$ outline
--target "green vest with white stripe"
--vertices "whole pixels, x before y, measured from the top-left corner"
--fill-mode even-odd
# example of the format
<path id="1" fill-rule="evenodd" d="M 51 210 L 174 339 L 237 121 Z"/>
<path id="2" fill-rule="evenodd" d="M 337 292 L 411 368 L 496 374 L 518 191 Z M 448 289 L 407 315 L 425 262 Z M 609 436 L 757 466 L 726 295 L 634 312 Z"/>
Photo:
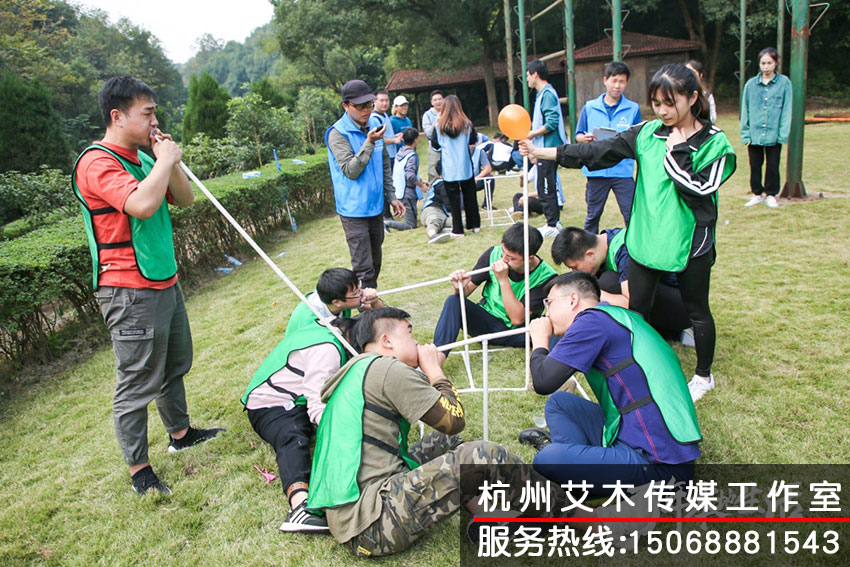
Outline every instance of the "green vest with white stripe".
<path id="1" fill-rule="evenodd" d="M 489 273 L 489 279 L 482 292 L 483 302 L 480 306 L 490 314 L 504 322 L 509 329 L 518 327 L 511 322 L 505 308 L 500 285 L 492 269 Z M 541 259 L 539 264 L 529 275 L 529 290 L 543 283 L 556 274 L 554 269 Z M 509 279 L 510 285 L 517 300 L 522 301 L 525 295 L 525 279 L 516 282 Z M 491 252 L 489 261 L 491 265 L 503 256 L 502 246 L 494 246 Z"/>
<path id="2" fill-rule="evenodd" d="M 108 153 L 119 161 L 124 169 L 139 181 L 144 180 L 153 168 L 155 161 L 142 151 L 138 152 L 140 165 L 134 164 L 104 146 L 93 144 L 82 152 L 75 163 L 71 177 L 73 191 L 80 202 L 92 261 L 93 275 L 93 289 L 97 289 L 100 270 L 99 250 L 131 247 L 134 253 L 138 270 L 145 279 L 152 281 L 166 281 L 178 273 L 174 250 L 172 226 L 165 198 L 155 213 L 149 219 L 138 219 L 110 206 L 99 209 L 91 209 L 76 184 L 76 170 L 82 156 L 93 150 L 98 150 Z M 102 242 L 98 237 L 94 228 L 93 215 L 114 214 L 125 215 L 129 221 L 131 240 L 124 242 Z"/>
<path id="3" fill-rule="evenodd" d="M 699 442 L 702 438 L 693 402 L 678 357 L 670 346 L 638 313 L 622 308 L 609 305 L 598 305 L 592 309 L 604 312 L 630 333 L 633 356 L 603 373 L 594 367 L 585 375 L 600 405 L 604 420 L 602 439 L 603 446 L 610 447 L 617 438 L 622 416 L 651 402 L 655 402 L 670 433 L 677 442 L 686 444 Z M 638 365 L 645 375 L 650 395 L 622 407 L 617 407 L 611 395 L 607 379 L 630 365 Z"/>
<path id="4" fill-rule="evenodd" d="M 371 364 L 381 357 L 377 355 L 364 355 L 352 363 L 329 398 L 318 427 L 311 472 L 307 508 L 313 510 L 339 507 L 357 501 L 361 495 L 357 479 L 361 463 L 362 443 L 370 443 L 402 458 L 411 470 L 420 464 L 409 457 L 407 439 L 411 424 L 402 417 L 365 401 L 364 392 L 364 380 Z M 365 434 L 363 430 L 363 411 L 370 411 L 398 423 L 400 428 L 397 448 Z"/>
<path id="5" fill-rule="evenodd" d="M 635 193 L 630 221 L 626 233 L 626 243 L 631 257 L 644 266 L 658 270 L 673 272 L 680 272 L 687 266 L 696 225 L 696 219 L 691 209 L 679 195 L 664 166 L 666 154 L 666 141 L 653 135 L 664 124 L 659 120 L 654 120 L 641 128 L 636 140 L 636 154 L 639 158 Z M 700 172 L 722 157 L 727 156 L 723 170 L 716 172 L 724 182 L 735 170 L 735 159 L 734 150 L 725 135 L 713 135 L 691 154 L 694 172 Z M 710 195 L 716 211 L 717 205 L 717 191 Z"/>

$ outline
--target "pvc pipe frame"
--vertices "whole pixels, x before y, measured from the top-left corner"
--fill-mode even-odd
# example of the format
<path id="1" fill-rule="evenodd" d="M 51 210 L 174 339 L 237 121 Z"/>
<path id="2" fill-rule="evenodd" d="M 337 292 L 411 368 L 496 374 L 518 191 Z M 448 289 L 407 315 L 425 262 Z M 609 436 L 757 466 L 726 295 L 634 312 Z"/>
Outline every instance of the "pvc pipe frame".
<path id="1" fill-rule="evenodd" d="M 358 354 L 355 350 L 344 338 L 338 328 L 331 324 L 308 302 L 306 298 L 294 284 L 251 237 L 238 222 L 230 214 L 185 164 L 181 160 L 179 167 L 221 213 L 257 253 L 288 286 L 296 295 L 337 338 L 346 349 L 355 356 Z"/>

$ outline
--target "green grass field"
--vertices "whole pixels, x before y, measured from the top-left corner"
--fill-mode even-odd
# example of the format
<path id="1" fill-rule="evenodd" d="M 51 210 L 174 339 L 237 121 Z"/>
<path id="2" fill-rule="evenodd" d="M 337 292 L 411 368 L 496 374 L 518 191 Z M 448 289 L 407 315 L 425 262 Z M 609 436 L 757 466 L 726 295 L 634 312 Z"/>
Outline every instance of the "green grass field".
<path id="1" fill-rule="evenodd" d="M 255 566 L 366 565 L 328 537 L 283 535 L 277 529 L 287 511 L 279 480 L 267 486 L 252 465 L 277 472 L 273 452 L 253 432 L 238 400 L 255 369 L 281 337 L 296 298 L 263 262 L 243 257 L 245 266 L 198 289 L 187 300 L 194 338 L 195 362 L 185 381 L 193 425 L 227 427 L 227 433 L 215 441 L 174 456 L 166 454 L 167 436 L 153 407 L 150 416 L 151 463 L 174 492 L 173 498 L 135 497 L 112 430 L 113 356 L 108 345 L 76 364 L 28 369 L 17 381 L 0 385 L 0 565 L 151 565 Z M 712 304 L 719 334 L 714 369 L 718 387 L 696 406 L 704 436 L 702 463 L 850 463 L 850 444 L 844 435 L 850 411 L 847 377 L 850 373 L 850 247 L 850 188 L 847 146 L 850 125 L 834 124 L 807 126 L 804 177 L 809 194 L 828 197 L 805 203 L 785 203 L 777 210 L 743 207 L 748 191 L 748 166 L 734 115 L 720 118 L 740 156 L 738 171 L 721 190 L 717 235 L 718 259 L 712 274 Z M 423 229 L 389 234 L 384 244 L 384 266 L 380 281 L 384 289 L 440 277 L 457 268 L 471 267 L 478 255 L 501 237 L 502 226 L 438 246 L 427 246 Z M 302 291 L 310 291 L 322 269 L 350 264 L 339 220 L 333 217 L 304 223 L 297 234 L 282 233 L 265 248 Z M 490 395 L 490 437 L 530 460 L 532 453 L 516 441 L 517 432 L 543 413 L 544 398 L 533 393 L 496 393 Z M 384 565 L 458 565 L 457 517 L 440 525 L 408 552 L 375 562 Z M 389 303 L 410 311 L 417 339 L 428 343 L 449 285 L 392 295 Z M 523 352 L 497 352 L 490 365 L 492 386 L 522 384 Z M 583 180 L 579 171 L 560 171 L 568 195 L 562 224 L 581 226 L 584 217 Z M 462 396 L 467 412 L 466 440 L 482 438 L 481 394 Z M 506 207 L 518 184 L 515 179 L 498 181 L 495 203 Z M 622 226 L 613 196 L 607 206 L 602 227 Z M 446 373 L 464 387 L 460 357 L 450 357 Z M 696 363 L 693 350 L 675 345 L 688 376 Z M 548 259 L 551 240 L 546 240 L 541 254 Z"/>

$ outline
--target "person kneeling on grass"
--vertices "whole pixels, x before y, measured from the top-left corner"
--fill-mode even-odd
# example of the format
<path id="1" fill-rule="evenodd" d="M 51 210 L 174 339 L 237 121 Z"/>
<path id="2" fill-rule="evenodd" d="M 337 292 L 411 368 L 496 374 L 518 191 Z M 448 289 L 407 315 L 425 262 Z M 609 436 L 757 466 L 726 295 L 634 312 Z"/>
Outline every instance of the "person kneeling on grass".
<path id="1" fill-rule="evenodd" d="M 702 439 L 693 402 L 678 358 L 670 346 L 637 313 L 599 301 L 600 291 L 596 280 L 584 271 L 559 275 L 548 286 L 547 315 L 532 322 L 530 328 L 532 346 L 531 371 L 535 392 L 545 395 L 551 394 L 545 405 L 546 420 L 551 434 L 542 429 L 528 429 L 520 433 L 520 442 L 534 446 L 539 450 L 533 462 L 536 471 L 557 483 L 588 481 L 599 487 L 617 480 L 637 486 L 656 480 L 687 480 L 693 477 L 693 462 L 701 455 L 698 443 Z M 600 405 L 569 393 L 556 391 L 577 371 L 584 373 Z M 550 353 L 548 346 L 553 333 L 561 337 Z"/>
<path id="2" fill-rule="evenodd" d="M 319 424 L 311 477 L 313 483 L 308 498 L 308 509 L 324 511 L 333 537 L 358 555 L 375 557 L 404 551 L 423 535 L 429 526 L 452 515 L 463 504 L 475 514 L 473 494 L 461 490 L 461 465 L 482 465 L 474 484 L 502 482 L 521 489 L 528 467 L 517 467 L 524 463 L 501 445 L 483 441 L 464 443 L 457 435 L 465 426 L 464 409 L 453 385 L 442 371 L 443 358 L 434 345 L 419 345 L 413 335 L 408 313 L 388 306 L 360 314 L 350 333 L 355 350 L 362 351 L 329 379 L 322 388 L 322 401 L 328 405 Z M 410 424 L 420 420 L 436 430 L 408 449 L 407 440 Z M 473 485 L 467 475 L 463 486 Z"/>
<path id="3" fill-rule="evenodd" d="M 565 227 L 553 241 L 551 252 L 554 264 L 563 264 L 572 270 L 587 272 L 597 278 L 601 291 L 601 300 L 610 304 L 629 309 L 629 256 L 625 241 L 626 230 L 620 228 L 606 229 L 597 235 L 577 227 Z M 691 322 L 684 304 L 675 274 L 666 273 L 656 287 L 653 307 L 648 322 L 665 338 L 682 342 L 687 346 L 694 346 Z"/>
<path id="4" fill-rule="evenodd" d="M 404 221 L 385 220 L 384 224 L 387 229 L 392 228 L 399 230 L 409 230 L 417 227 L 417 217 L 418 201 L 424 197 L 422 191 L 428 191 L 429 185 L 418 176 L 419 161 L 416 149 L 419 139 L 419 131 L 411 127 L 403 131 L 402 138 L 404 145 L 398 152 L 393 161 L 393 183 L 396 198 L 402 201 L 405 207 Z"/>
<path id="5" fill-rule="evenodd" d="M 322 273 L 317 284 L 317 291 L 307 296 L 308 300 L 327 320 L 321 321 L 301 302 L 292 313 L 284 337 L 259 367 L 241 399 L 253 428 L 259 436 L 275 449 L 283 489 L 291 507 L 279 530 L 286 532 L 326 532 L 328 528 L 325 518 L 305 512 L 305 504 L 309 488 L 310 462 L 310 442 L 325 407 L 320 395 L 322 384 L 346 362 L 348 355 L 342 344 L 327 326 L 328 322 L 345 328 L 351 309 L 361 306 L 364 293 L 359 287 L 356 273 L 345 268 L 331 268 Z"/>
<path id="6" fill-rule="evenodd" d="M 524 224 L 516 223 L 509 227 L 503 235 L 501 245 L 489 248 L 482 254 L 474 267 L 475 270 L 490 266 L 492 271 L 469 276 L 463 269 L 450 274 L 454 292 L 446 300 L 434 333 L 434 342 L 439 346 L 455 342 L 462 325 L 461 300 L 465 301 L 468 331 L 471 337 L 504 331 L 516 328 L 525 323 L 525 287 L 524 270 L 525 262 L 529 263 L 529 285 L 531 318 L 542 315 L 546 283 L 556 275 L 556 271 L 536 254 L 544 240 L 537 228 L 529 227 L 529 255 L 523 255 L 524 243 Z M 523 333 L 491 340 L 490 344 L 520 348 L 526 346 Z M 480 284 L 484 284 L 481 302 L 476 304 L 466 299 Z"/>

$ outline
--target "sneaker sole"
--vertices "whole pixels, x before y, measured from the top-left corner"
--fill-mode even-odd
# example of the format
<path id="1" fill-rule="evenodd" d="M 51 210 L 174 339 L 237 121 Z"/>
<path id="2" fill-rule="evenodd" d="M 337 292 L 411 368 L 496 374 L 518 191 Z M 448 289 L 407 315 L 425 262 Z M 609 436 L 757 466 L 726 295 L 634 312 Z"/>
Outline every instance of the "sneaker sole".
<path id="1" fill-rule="evenodd" d="M 434 244 L 443 243 L 449 241 L 453 237 L 448 233 L 442 233 L 436 235 L 430 239 L 429 238 L 428 244 Z"/>
<path id="2" fill-rule="evenodd" d="M 280 526 L 279 531 L 286 533 L 330 533 L 329 527 L 325 526 L 320 527 L 318 526 L 310 526 L 308 525 L 285 522 Z"/>
<path id="3" fill-rule="evenodd" d="M 193 448 L 203 445 L 210 442 L 217 438 L 223 431 L 216 435 L 216 436 L 196 444 L 187 447 L 181 448 L 177 448 L 171 445 L 168 446 L 167 451 L 170 454 L 174 454 Z"/>

